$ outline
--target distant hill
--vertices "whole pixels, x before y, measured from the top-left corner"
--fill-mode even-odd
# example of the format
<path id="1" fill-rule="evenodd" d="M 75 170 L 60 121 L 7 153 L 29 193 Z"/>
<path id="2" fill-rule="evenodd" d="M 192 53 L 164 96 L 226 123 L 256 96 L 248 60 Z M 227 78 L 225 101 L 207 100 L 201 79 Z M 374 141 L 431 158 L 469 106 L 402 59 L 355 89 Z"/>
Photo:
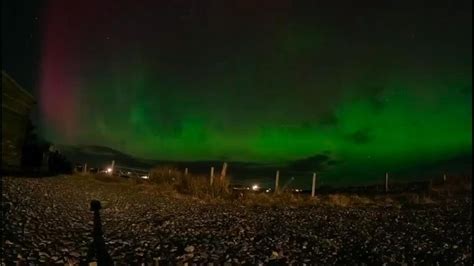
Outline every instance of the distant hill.
<path id="1" fill-rule="evenodd" d="M 177 161 L 155 160 L 139 158 L 114 149 L 109 147 L 96 145 L 57 145 L 57 148 L 71 161 L 75 164 L 83 164 L 87 162 L 90 167 L 104 167 L 110 164 L 113 159 L 117 165 L 126 167 L 145 168 L 149 168 L 158 165 L 165 165 L 173 167 L 182 168 L 186 167 L 199 173 L 208 173 L 211 166 L 214 166 L 217 172 L 222 165 L 222 161 L 209 160 L 197 161 Z M 262 164 L 243 162 L 227 162 L 234 167 L 238 165 L 238 168 L 256 168 L 260 169 L 264 166 Z"/>
<path id="2" fill-rule="evenodd" d="M 97 167 L 101 168 L 109 165 L 113 159 L 117 165 L 121 165 L 129 167 L 142 168 L 149 168 L 154 164 L 140 158 L 136 158 L 132 156 L 117 150 L 108 147 L 95 145 L 78 145 L 74 146 L 66 145 L 58 145 L 57 147 L 69 160 L 75 164 L 82 164 L 87 163 L 91 167 Z"/>

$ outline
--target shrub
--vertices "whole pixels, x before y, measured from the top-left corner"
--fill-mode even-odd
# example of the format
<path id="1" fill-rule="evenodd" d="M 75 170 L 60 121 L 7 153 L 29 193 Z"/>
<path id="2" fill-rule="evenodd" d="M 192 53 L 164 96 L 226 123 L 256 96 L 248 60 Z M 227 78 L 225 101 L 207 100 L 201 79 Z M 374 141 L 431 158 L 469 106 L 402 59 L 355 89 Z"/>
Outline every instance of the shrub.
<path id="1" fill-rule="evenodd" d="M 181 174 L 176 168 L 169 166 L 159 166 L 161 167 L 156 167 L 151 170 L 149 176 L 149 181 L 156 184 L 171 184 L 175 183 L 178 178 L 179 178 Z"/>
<path id="2" fill-rule="evenodd" d="M 355 204 L 362 205 L 369 205 L 374 203 L 373 200 L 367 197 L 363 196 L 354 195 L 350 197 Z"/>
<path id="3" fill-rule="evenodd" d="M 327 203 L 331 205 L 343 207 L 347 207 L 353 204 L 353 203 L 350 197 L 342 194 L 331 194 L 333 195 L 329 195 L 327 199 L 328 200 Z"/>
<path id="4" fill-rule="evenodd" d="M 158 185 L 162 188 L 167 188 L 183 194 L 207 198 L 210 197 L 214 197 L 227 198 L 230 194 L 229 186 L 230 184 L 230 177 L 226 176 L 222 177 L 218 175 L 214 177 L 212 187 L 210 183 L 210 177 L 201 175 L 185 174 L 175 168 L 168 166 L 154 167 L 150 172 L 150 177 L 149 181 Z"/>
<path id="5" fill-rule="evenodd" d="M 397 196 L 396 197 L 397 202 L 401 203 L 400 204 L 409 206 L 412 205 L 428 204 L 432 204 L 436 203 L 429 195 L 425 194 L 408 193 L 404 193 Z"/>

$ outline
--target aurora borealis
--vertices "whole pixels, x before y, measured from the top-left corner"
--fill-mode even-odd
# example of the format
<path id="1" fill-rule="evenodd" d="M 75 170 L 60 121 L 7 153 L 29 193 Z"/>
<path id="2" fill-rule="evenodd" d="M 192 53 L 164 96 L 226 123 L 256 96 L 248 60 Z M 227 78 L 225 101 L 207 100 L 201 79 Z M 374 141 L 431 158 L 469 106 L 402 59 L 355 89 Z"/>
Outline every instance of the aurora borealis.
<path id="1" fill-rule="evenodd" d="M 310 157 L 325 158 L 314 167 L 323 168 L 335 176 L 339 173 L 372 171 L 433 162 L 465 154 L 472 154 L 472 51 L 472 10 L 470 1 L 439 4 L 430 1 L 418 6 L 414 3 L 374 2 L 369 7 L 338 3 L 330 6 L 292 1 L 235 1 L 178 1 L 103 1 L 49 1 L 45 3 L 40 19 L 41 51 L 38 84 L 40 127 L 44 135 L 55 142 L 67 144 L 95 144 L 112 147 L 139 157 L 172 160 L 228 160 L 272 163 L 292 161 Z"/>

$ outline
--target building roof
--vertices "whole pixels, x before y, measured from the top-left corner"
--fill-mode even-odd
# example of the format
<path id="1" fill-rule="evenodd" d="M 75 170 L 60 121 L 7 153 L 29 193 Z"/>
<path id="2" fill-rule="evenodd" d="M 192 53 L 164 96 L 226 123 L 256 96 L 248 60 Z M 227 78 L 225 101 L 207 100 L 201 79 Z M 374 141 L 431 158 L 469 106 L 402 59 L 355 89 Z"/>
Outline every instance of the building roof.
<path id="1" fill-rule="evenodd" d="M 7 110 L 15 113 L 21 115 L 28 115 L 33 106 L 36 102 L 33 96 L 29 92 L 24 89 L 12 78 L 6 73 L 2 70 L 2 85 L 1 89 L 2 97 L 2 110 Z"/>
<path id="2" fill-rule="evenodd" d="M 29 97 L 32 101 L 35 101 L 33 96 L 20 85 L 9 75 L 3 70 L 2 71 L 2 84 L 4 80 L 4 79 L 8 82 L 12 83 L 12 85 L 22 92 L 25 96 Z"/>

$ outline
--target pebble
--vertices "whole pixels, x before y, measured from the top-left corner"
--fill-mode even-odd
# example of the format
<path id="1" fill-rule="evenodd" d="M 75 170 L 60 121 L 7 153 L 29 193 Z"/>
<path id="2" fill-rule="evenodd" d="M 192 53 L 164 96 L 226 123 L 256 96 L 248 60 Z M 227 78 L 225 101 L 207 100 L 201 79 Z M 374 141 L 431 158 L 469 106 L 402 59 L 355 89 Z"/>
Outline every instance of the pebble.
<path id="1" fill-rule="evenodd" d="M 193 247 L 195 246 L 190 245 L 192 246 L 188 246 L 185 248 L 185 252 L 189 253 L 193 253 L 195 248 Z"/>
<path id="2" fill-rule="evenodd" d="M 185 198 L 180 199 L 165 197 L 154 191 L 124 189 L 107 184 L 101 185 L 62 178 L 46 178 L 38 179 L 5 177 L 2 198 L 4 206 L 10 206 L 5 212 L 5 229 L 9 237 L 4 242 L 8 247 L 3 258 L 7 265 L 24 258 L 34 265 L 42 260 L 59 264 L 67 263 L 71 259 L 84 260 L 92 240 L 93 217 L 88 205 L 91 199 L 99 199 L 109 205 L 101 211 L 104 239 L 111 257 L 124 265 L 156 264 L 221 265 L 225 263 L 257 265 L 261 264 L 330 265 L 393 265 L 433 264 L 448 265 L 472 265 L 472 224 L 469 215 L 472 204 L 471 199 L 431 205 L 422 208 L 374 206 L 347 208 L 312 205 L 297 208 L 284 205 L 276 207 L 254 206 L 243 206 L 239 204 L 205 204 Z"/>

